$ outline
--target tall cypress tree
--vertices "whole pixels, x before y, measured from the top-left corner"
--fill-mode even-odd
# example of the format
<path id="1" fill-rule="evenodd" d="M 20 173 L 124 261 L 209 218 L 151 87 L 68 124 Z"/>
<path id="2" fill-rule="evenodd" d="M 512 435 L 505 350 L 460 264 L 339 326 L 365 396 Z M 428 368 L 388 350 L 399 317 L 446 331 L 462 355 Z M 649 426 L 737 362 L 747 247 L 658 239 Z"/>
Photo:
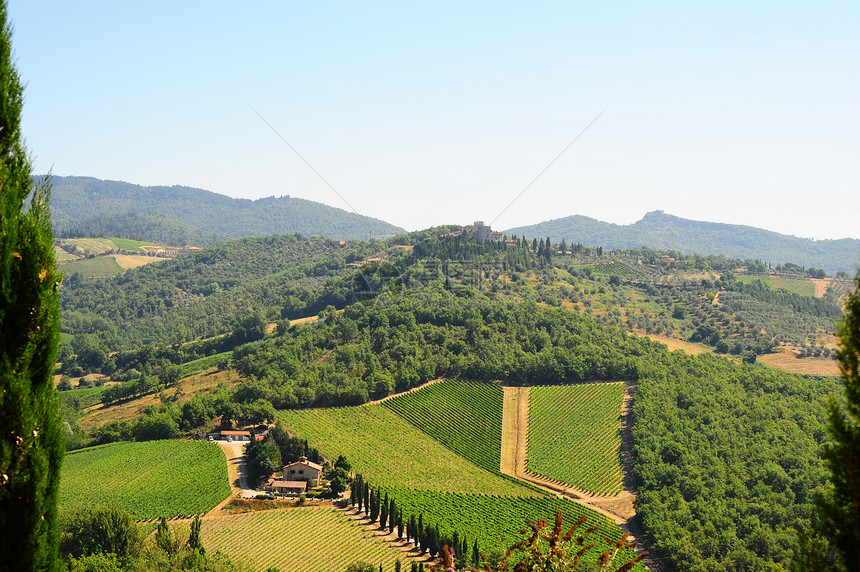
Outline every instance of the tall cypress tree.
<path id="1" fill-rule="evenodd" d="M 380 509 L 380 515 L 379 519 L 380 529 L 386 529 L 388 522 L 389 499 L 387 491 L 384 498 L 381 504 Z"/>
<path id="2" fill-rule="evenodd" d="M 6 0 L 0 0 L 0 156 L 0 571 L 58 570 L 57 494 L 63 447 L 58 410 L 58 398 L 52 379 L 59 337 L 59 309 L 57 293 L 60 277 L 56 269 L 49 209 L 50 186 L 45 182 L 33 185 L 30 162 L 20 134 L 20 116 L 23 99 L 23 89 L 12 59 L 11 28 L 8 22 Z"/>
<path id="3" fill-rule="evenodd" d="M 845 315 L 839 327 L 840 348 L 837 355 L 844 385 L 845 406 L 832 396 L 829 403 L 829 429 L 831 441 L 822 447 L 822 457 L 831 474 L 828 485 L 817 499 L 818 532 L 826 542 L 820 545 L 820 539 L 812 539 L 817 546 L 809 546 L 807 539 L 801 537 L 802 549 L 812 551 L 804 556 L 803 567 L 807 569 L 824 570 L 838 569 L 860 570 L 860 270 L 855 278 L 854 288 L 845 305 Z M 841 564 L 829 561 L 826 550 L 827 542 L 837 551 Z"/>
<path id="4" fill-rule="evenodd" d="M 363 502 L 365 515 L 368 515 L 370 510 L 370 492 L 369 483 L 364 482 L 363 493 Z"/>

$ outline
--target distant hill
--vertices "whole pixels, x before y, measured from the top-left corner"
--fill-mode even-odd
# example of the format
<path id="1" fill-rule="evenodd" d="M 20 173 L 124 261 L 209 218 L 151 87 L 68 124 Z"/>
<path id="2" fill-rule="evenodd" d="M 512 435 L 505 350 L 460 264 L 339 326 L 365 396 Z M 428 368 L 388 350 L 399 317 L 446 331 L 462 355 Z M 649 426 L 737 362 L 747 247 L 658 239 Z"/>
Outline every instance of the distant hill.
<path id="1" fill-rule="evenodd" d="M 308 200 L 288 197 L 255 199 L 236 199 L 201 189 L 179 186 L 166 187 L 160 186 L 146 187 L 124 182 L 103 180 L 89 177 L 72 177 L 52 176 L 53 190 L 51 202 L 52 219 L 57 236 L 71 233 L 97 234 L 204 245 L 229 237 L 236 238 L 296 233 L 325 236 L 334 239 L 366 239 L 371 236 L 385 237 L 405 232 L 400 228 L 380 220 L 356 214 Z"/>
<path id="2" fill-rule="evenodd" d="M 179 246 L 187 245 L 210 246 L 227 240 L 231 237 L 206 231 L 171 217 L 153 212 L 125 212 L 127 213 L 109 214 L 80 221 L 71 221 L 65 226 L 56 225 L 58 232 L 56 233 L 58 238 L 95 236 L 102 237 L 121 237 L 130 239 L 151 241 L 161 244 Z"/>
<path id="3" fill-rule="evenodd" d="M 840 271 L 853 273 L 855 266 L 860 260 L 860 240 L 850 238 L 835 240 L 809 240 L 748 226 L 698 221 L 680 218 L 657 210 L 646 214 L 641 220 L 630 225 L 617 225 L 578 215 L 543 222 L 535 225 L 506 229 L 505 234 L 533 238 L 543 238 L 549 236 L 552 240 L 601 246 L 605 248 L 634 248 L 643 246 L 664 250 L 675 250 L 686 253 L 721 254 L 734 258 L 759 260 L 776 264 L 789 262 L 808 267 L 822 268 L 829 273 Z"/>

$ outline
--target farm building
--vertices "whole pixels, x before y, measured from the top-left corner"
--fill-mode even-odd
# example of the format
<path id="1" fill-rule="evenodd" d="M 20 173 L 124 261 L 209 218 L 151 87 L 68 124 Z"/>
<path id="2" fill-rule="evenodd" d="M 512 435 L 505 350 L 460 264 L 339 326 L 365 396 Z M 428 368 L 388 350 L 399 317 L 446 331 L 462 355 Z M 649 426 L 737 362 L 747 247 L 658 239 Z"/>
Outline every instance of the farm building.
<path id="1" fill-rule="evenodd" d="M 208 436 L 211 440 L 227 440 L 228 438 L 233 441 L 247 442 L 251 440 L 251 431 L 245 431 L 225 430 L 219 432 L 209 433 Z M 266 437 L 263 435 L 256 435 L 256 440 L 259 441 Z"/>
<path id="2" fill-rule="evenodd" d="M 318 480 L 322 469 L 321 465 L 307 460 L 307 457 L 302 456 L 298 461 L 289 464 L 283 467 L 283 471 L 284 479 L 297 479 L 306 481 L 313 480 Z"/>
<path id="3" fill-rule="evenodd" d="M 298 481 L 274 480 L 265 487 L 266 491 L 284 494 L 300 494 L 305 492 L 307 483 L 306 481 Z"/>

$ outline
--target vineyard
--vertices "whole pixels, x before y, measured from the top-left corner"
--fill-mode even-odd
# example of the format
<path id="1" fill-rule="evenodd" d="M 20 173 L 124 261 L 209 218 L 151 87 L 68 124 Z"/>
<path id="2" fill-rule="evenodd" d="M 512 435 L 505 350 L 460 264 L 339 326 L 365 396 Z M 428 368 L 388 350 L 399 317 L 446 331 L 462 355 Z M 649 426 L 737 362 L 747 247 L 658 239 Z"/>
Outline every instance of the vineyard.
<path id="1" fill-rule="evenodd" d="M 384 405 L 462 457 L 491 472 L 498 473 L 500 464 L 503 394 L 501 386 L 495 384 L 448 381 L 432 384 L 416 392 L 404 394 L 384 402 Z"/>
<path id="2" fill-rule="evenodd" d="M 610 495 L 620 493 L 623 487 L 623 477 L 620 457 L 621 435 L 621 409 L 625 388 L 625 382 L 613 382 L 555 386 L 534 387 L 531 391 L 528 446 L 528 469 L 533 472 L 580 488 L 594 495 Z"/>
<path id="3" fill-rule="evenodd" d="M 396 560 L 406 563 L 409 557 L 390 544 L 375 537 L 370 530 L 350 520 L 338 509 L 331 507 L 303 507 L 278 510 L 260 511 L 204 520 L 201 533 L 203 544 L 209 552 L 220 551 L 226 554 L 235 562 L 253 563 L 253 569 L 261 571 L 273 566 L 281 571 L 303 570 L 341 571 L 354 562 L 361 560 L 390 572 L 394 570 Z"/>
<path id="4" fill-rule="evenodd" d="M 599 543 L 592 551 L 594 559 L 607 548 L 603 536 L 616 541 L 622 534 L 620 528 L 604 515 L 571 501 L 551 496 L 524 498 L 499 497 L 438 492 L 422 492 L 410 490 L 388 490 L 389 495 L 393 498 L 407 521 L 410 515 L 424 514 L 424 523 L 433 526 L 438 525 L 442 534 L 452 535 L 456 531 L 462 540 L 464 535 L 470 547 L 477 540 L 480 549 L 486 553 L 490 551 L 502 551 L 523 537 L 518 531 L 526 527 L 525 519 L 535 522 L 542 517 L 553 524 L 557 510 L 562 510 L 566 528 L 583 516 L 587 517 L 587 525 L 600 527 L 592 536 L 591 541 Z M 622 563 L 636 556 L 631 549 L 620 556 L 616 562 Z M 632 570 L 645 570 L 640 564 Z"/>
<path id="5" fill-rule="evenodd" d="M 114 258 L 107 256 L 99 256 L 94 258 L 77 260 L 63 263 L 60 268 L 66 276 L 70 276 L 76 273 L 86 278 L 114 276 L 122 273 L 123 269 L 119 265 Z"/>
<path id="6" fill-rule="evenodd" d="M 466 493 L 512 496 L 526 496 L 535 494 L 528 489 L 489 472 L 462 458 L 382 405 L 330 409 L 290 410 L 279 412 L 279 422 L 299 437 L 307 439 L 325 456 L 332 459 L 344 454 L 350 461 L 354 470 L 363 474 L 369 482 L 390 487 L 441 491 L 454 490 Z"/>
<path id="7" fill-rule="evenodd" d="M 67 453 L 63 462 L 59 495 L 60 511 L 65 512 L 84 507 L 114 503 L 121 506 L 137 519 L 184 516 L 206 512 L 230 495 L 225 456 L 220 447 L 207 442 L 169 440 L 171 441 L 125 442 L 95 447 Z"/>
<path id="8" fill-rule="evenodd" d="M 809 280 L 785 278 L 774 276 L 746 276 L 742 275 L 737 277 L 738 280 L 747 283 L 755 282 L 760 280 L 766 283 L 772 288 L 779 288 L 805 296 L 814 297 L 815 291 L 815 284 Z"/>

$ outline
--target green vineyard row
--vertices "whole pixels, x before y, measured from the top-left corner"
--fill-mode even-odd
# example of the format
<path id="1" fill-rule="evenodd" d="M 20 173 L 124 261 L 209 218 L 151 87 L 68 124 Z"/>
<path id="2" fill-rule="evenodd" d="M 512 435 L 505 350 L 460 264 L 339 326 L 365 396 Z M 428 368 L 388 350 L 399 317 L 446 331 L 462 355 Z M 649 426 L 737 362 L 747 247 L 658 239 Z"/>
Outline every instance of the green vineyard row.
<path id="1" fill-rule="evenodd" d="M 121 506 L 137 519 L 169 518 L 203 513 L 211 509 L 229 496 L 231 491 L 227 473 L 227 465 L 224 453 L 216 444 L 201 441 L 169 440 L 170 441 L 122 442 L 74 451 L 67 454 L 63 463 L 59 496 L 59 504 L 61 512 L 114 503 Z"/>
<path id="2" fill-rule="evenodd" d="M 533 472 L 577 487 L 595 495 L 611 495 L 619 493 L 623 488 L 623 476 L 620 456 L 621 438 L 621 409 L 626 386 L 624 382 L 613 382 L 556 386 L 533 387 L 531 391 L 528 442 L 528 468 Z"/>
<path id="3" fill-rule="evenodd" d="M 347 456 L 355 471 L 364 474 L 369 481 L 386 487 L 441 491 L 452 490 L 475 494 L 495 494 L 509 496 L 527 496 L 536 494 L 531 490 L 481 468 L 459 456 L 382 405 L 329 409 L 293 410 L 279 412 L 279 422 L 290 431 L 314 444 L 325 457 L 333 459 L 340 455 Z"/>
<path id="4" fill-rule="evenodd" d="M 461 456 L 487 470 L 495 473 L 499 473 L 503 406 L 503 390 L 498 384 L 476 383 L 448 380 L 427 386 L 416 392 L 408 393 L 386 401 L 384 405 Z"/>
<path id="5" fill-rule="evenodd" d="M 396 559 L 405 565 L 408 557 L 388 542 L 375 538 L 370 530 L 350 520 L 338 509 L 331 507 L 312 507 L 305 507 L 253 512 L 204 520 L 201 533 L 202 542 L 208 551 L 220 550 L 234 561 L 252 564 L 254 569 L 262 571 L 272 567 L 285 571 L 299 570 L 342 571 L 355 561 L 364 561 L 389 572 L 393 571 Z"/>

